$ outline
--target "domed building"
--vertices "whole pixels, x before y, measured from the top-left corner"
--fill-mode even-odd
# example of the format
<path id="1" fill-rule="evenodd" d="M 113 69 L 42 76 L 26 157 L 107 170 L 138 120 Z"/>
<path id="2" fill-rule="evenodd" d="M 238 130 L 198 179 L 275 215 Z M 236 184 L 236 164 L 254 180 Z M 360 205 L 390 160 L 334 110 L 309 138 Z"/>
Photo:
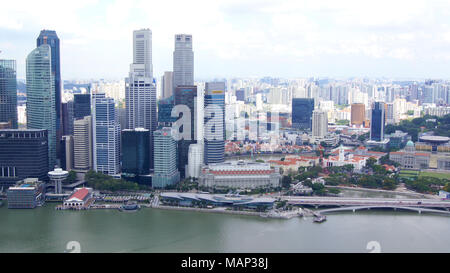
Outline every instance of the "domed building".
<path id="1" fill-rule="evenodd" d="M 401 168 L 408 169 L 417 169 L 417 170 L 429 168 L 430 157 L 430 153 L 422 152 L 417 152 L 414 144 L 410 139 L 407 143 L 403 151 L 395 152 L 391 152 L 389 155 L 390 160 L 394 161 L 400 164 Z"/>

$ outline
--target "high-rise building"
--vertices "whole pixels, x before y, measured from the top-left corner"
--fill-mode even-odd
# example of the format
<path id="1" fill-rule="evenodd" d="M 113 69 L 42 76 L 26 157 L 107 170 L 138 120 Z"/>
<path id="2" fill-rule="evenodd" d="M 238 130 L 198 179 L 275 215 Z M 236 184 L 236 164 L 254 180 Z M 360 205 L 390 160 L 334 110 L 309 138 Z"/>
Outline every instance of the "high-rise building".
<path id="1" fill-rule="evenodd" d="M 73 107 L 74 117 L 76 119 L 84 118 L 86 116 L 90 116 L 91 114 L 91 95 L 89 94 L 74 94 L 74 103 Z"/>
<path id="2" fill-rule="evenodd" d="M 150 172 L 149 168 L 150 164 L 149 152 L 150 138 L 149 130 L 142 128 L 137 128 L 135 129 L 126 129 L 122 131 L 122 137 L 121 141 L 122 145 L 122 174 L 124 175 L 131 176 L 148 175 Z"/>
<path id="3" fill-rule="evenodd" d="M 224 162 L 225 144 L 225 82 L 207 82 L 205 86 L 204 105 L 205 109 L 204 122 L 204 163 L 207 164 Z"/>
<path id="4" fill-rule="evenodd" d="M 177 169 L 176 154 L 177 145 L 173 135 L 172 129 L 168 127 L 165 127 L 161 129 L 154 132 L 154 145 L 155 149 L 154 158 L 154 174 L 152 180 L 152 187 L 157 188 L 161 188 L 178 183 L 180 179 L 180 174 Z"/>
<path id="5" fill-rule="evenodd" d="M 162 79 L 161 84 L 162 82 L 161 91 L 161 98 L 164 99 L 171 97 L 173 94 L 174 89 L 173 86 L 173 72 L 171 71 L 166 71 L 163 76 Z"/>
<path id="6" fill-rule="evenodd" d="M 383 102 L 374 102 L 372 106 L 371 118 L 370 139 L 373 141 L 383 141 L 384 139 L 385 116 L 385 106 Z"/>
<path id="7" fill-rule="evenodd" d="M 73 136 L 71 135 L 63 135 L 61 141 L 61 148 L 60 153 L 61 168 L 67 171 L 69 171 L 73 169 L 74 159 L 74 145 Z"/>
<path id="8" fill-rule="evenodd" d="M 149 130 L 150 134 L 150 140 L 149 158 L 153 158 L 153 133 L 156 129 L 157 125 L 156 92 L 156 84 L 153 78 L 152 55 L 152 34 L 150 29 L 142 29 L 133 32 L 133 62 L 130 66 L 129 76 L 125 81 L 125 96 L 127 129 L 143 128 Z M 149 162 L 151 170 L 153 167 L 153 159 Z"/>
<path id="9" fill-rule="evenodd" d="M 195 178 L 199 178 L 201 168 L 203 164 L 203 148 L 201 144 L 191 144 L 189 147 L 188 162 L 188 166 L 187 177 Z"/>
<path id="10" fill-rule="evenodd" d="M 171 114 L 172 110 L 174 106 L 174 96 L 170 96 L 170 97 L 158 100 L 158 128 L 167 127 L 171 127 L 173 122 L 174 122 L 178 119 L 176 117 L 172 117 Z"/>
<path id="11" fill-rule="evenodd" d="M 315 110 L 313 111 L 312 124 L 312 136 L 318 138 L 323 138 L 328 132 L 328 119 L 327 112 L 326 112 L 322 110 Z"/>
<path id="12" fill-rule="evenodd" d="M 0 60 L 0 123 L 9 123 L 8 127 L 12 129 L 18 129 L 17 104 L 17 90 L 16 67 L 16 60 Z"/>
<path id="13" fill-rule="evenodd" d="M 118 116 L 116 112 L 114 99 L 106 97 L 104 93 L 98 93 L 96 94 L 92 94 L 92 101 L 93 105 L 92 112 L 93 134 L 93 166 L 95 171 L 104 173 L 110 175 L 117 175 L 120 171 L 120 126 L 117 120 Z"/>
<path id="14" fill-rule="evenodd" d="M 26 108 L 27 118 L 27 129 L 46 129 L 48 132 L 48 165 L 52 170 L 56 163 L 57 152 L 56 147 L 57 145 L 56 124 L 55 94 L 54 77 L 52 70 L 51 51 L 51 47 L 47 44 L 43 44 L 35 49 L 27 56 L 26 63 L 26 76 L 27 98 Z"/>
<path id="15" fill-rule="evenodd" d="M 292 98 L 292 127 L 294 128 L 306 130 L 312 130 L 312 114 L 314 110 L 314 99 L 310 98 Z"/>
<path id="16" fill-rule="evenodd" d="M 92 124 L 92 120 L 91 116 L 86 116 L 79 119 L 74 120 L 74 134 L 73 138 L 74 142 L 74 169 L 81 171 L 86 171 L 93 168 L 93 145 Z"/>
<path id="17" fill-rule="evenodd" d="M 54 91 L 54 99 L 53 101 L 56 114 L 56 119 L 54 120 L 55 124 L 56 136 L 56 152 L 60 151 L 59 150 L 59 140 L 61 139 L 62 133 L 61 97 L 62 83 L 61 79 L 60 58 L 60 41 L 55 31 L 53 30 L 42 30 L 36 41 L 36 46 L 39 47 L 45 44 L 49 45 L 51 49 L 50 52 L 51 56 L 50 60 L 51 64 L 51 70 L 53 81 Z"/>
<path id="18" fill-rule="evenodd" d="M 365 104 L 361 103 L 355 103 L 351 105 L 351 124 L 354 125 L 359 126 L 363 124 L 365 120 Z"/>
<path id="19" fill-rule="evenodd" d="M 73 135 L 73 128 L 74 114 L 74 110 L 73 106 L 74 106 L 73 100 L 71 100 L 65 103 L 62 103 L 62 121 L 63 129 L 62 131 L 63 135 Z"/>
<path id="20" fill-rule="evenodd" d="M 197 93 L 197 86 L 178 86 L 175 90 L 174 105 L 185 105 L 189 108 L 190 112 L 190 132 L 186 132 L 190 139 L 182 139 L 178 141 L 178 158 L 177 167 L 180 172 L 181 179 L 185 177 L 186 167 L 188 163 L 188 159 L 189 145 L 197 143 L 195 138 L 196 124 L 195 120 Z M 178 132 L 184 132 L 188 129 L 182 126 Z"/>
<path id="21" fill-rule="evenodd" d="M 192 35 L 182 34 L 176 34 L 175 37 L 175 49 L 173 55 L 173 87 L 174 89 L 180 86 L 188 86 L 194 84 L 194 56 L 192 44 Z"/>
<path id="22" fill-rule="evenodd" d="M 38 178 L 39 180 L 46 181 L 48 180 L 47 173 L 49 171 L 48 158 L 48 138 L 47 130 L 35 129 L 17 130 L 19 129 L 6 129 L 0 131 L 0 187 L 8 187 L 13 185 L 18 181 L 27 178 Z"/>

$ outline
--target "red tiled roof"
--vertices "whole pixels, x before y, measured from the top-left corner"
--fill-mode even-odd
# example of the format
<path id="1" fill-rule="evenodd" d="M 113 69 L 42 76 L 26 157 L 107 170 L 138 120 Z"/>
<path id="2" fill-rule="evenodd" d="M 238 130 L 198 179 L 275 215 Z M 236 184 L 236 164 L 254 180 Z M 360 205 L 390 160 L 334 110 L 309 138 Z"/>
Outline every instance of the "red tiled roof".
<path id="1" fill-rule="evenodd" d="M 84 200 L 88 194 L 89 192 L 90 191 L 86 188 L 82 188 L 80 189 L 73 194 L 72 195 L 69 199 L 74 198 L 76 198 L 80 200 Z"/>

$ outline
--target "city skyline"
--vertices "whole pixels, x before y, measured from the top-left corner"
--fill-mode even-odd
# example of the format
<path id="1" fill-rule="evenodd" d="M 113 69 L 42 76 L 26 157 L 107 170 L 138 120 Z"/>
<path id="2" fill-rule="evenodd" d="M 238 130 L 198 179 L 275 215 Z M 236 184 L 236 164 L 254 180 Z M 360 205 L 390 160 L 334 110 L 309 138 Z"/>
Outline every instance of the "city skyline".
<path id="1" fill-rule="evenodd" d="M 4 4 L 0 13 L 0 36 L 9 38 L 0 42 L 1 58 L 17 60 L 17 74 L 19 79 L 25 78 L 25 54 L 30 51 L 36 34 L 43 29 L 55 30 L 61 40 L 61 70 L 63 79 L 122 78 L 127 75 L 127 70 L 132 54 L 129 38 L 132 30 L 149 27 L 153 33 L 154 76 L 158 78 L 166 71 L 171 71 L 173 44 L 173 36 L 178 33 L 188 33 L 195 36 L 194 43 L 196 63 L 194 75 L 200 79 L 219 77 L 254 76 L 299 77 L 372 77 L 415 78 L 449 78 L 445 72 L 450 60 L 450 53 L 446 50 L 450 44 L 450 25 L 445 21 L 450 11 L 450 5 L 442 1 L 406 1 L 367 3 L 356 1 L 320 1 L 320 3 L 251 1 L 244 3 L 233 1 L 212 3 L 200 1 L 202 9 L 185 2 L 153 3 L 137 0 L 131 3 L 123 1 L 110 2 L 87 0 L 71 4 L 54 3 L 33 6 L 25 5 L 19 1 Z M 45 13 L 38 10 L 52 6 L 55 17 L 45 18 Z M 163 15 L 170 10 L 172 15 L 169 21 Z M 182 14 L 190 14 L 188 21 Z M 86 62 L 94 64 L 86 67 Z M 173 10 L 174 5 L 181 8 Z"/>

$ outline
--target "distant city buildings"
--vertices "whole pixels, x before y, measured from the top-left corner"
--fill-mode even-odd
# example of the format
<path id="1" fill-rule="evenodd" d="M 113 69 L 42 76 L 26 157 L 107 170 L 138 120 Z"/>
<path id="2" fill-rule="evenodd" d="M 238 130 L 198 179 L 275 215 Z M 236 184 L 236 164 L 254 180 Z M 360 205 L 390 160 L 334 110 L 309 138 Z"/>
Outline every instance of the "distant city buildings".
<path id="1" fill-rule="evenodd" d="M 175 49 L 173 55 L 173 87 L 174 89 L 180 86 L 190 86 L 194 85 L 194 56 L 192 44 L 192 35 L 184 34 L 176 34 L 175 37 Z"/>
<path id="2" fill-rule="evenodd" d="M 216 163 L 220 163 L 224 161 L 225 138 L 225 82 L 207 82 L 205 86 L 204 107 L 205 107 L 204 124 L 204 164 Z"/>
<path id="3" fill-rule="evenodd" d="M 292 98 L 292 127 L 297 129 L 310 130 L 312 129 L 312 114 L 314 110 L 314 99 L 304 98 Z"/>
<path id="4" fill-rule="evenodd" d="M 154 138 L 154 143 L 155 151 L 153 161 L 154 159 L 154 172 L 152 180 L 152 187 L 157 188 L 162 188 L 173 185 L 179 182 L 180 178 L 180 174 L 177 168 L 177 152 L 177 144 L 173 137 L 173 132 L 171 128 L 166 127 L 159 130 L 155 131 Z"/>

